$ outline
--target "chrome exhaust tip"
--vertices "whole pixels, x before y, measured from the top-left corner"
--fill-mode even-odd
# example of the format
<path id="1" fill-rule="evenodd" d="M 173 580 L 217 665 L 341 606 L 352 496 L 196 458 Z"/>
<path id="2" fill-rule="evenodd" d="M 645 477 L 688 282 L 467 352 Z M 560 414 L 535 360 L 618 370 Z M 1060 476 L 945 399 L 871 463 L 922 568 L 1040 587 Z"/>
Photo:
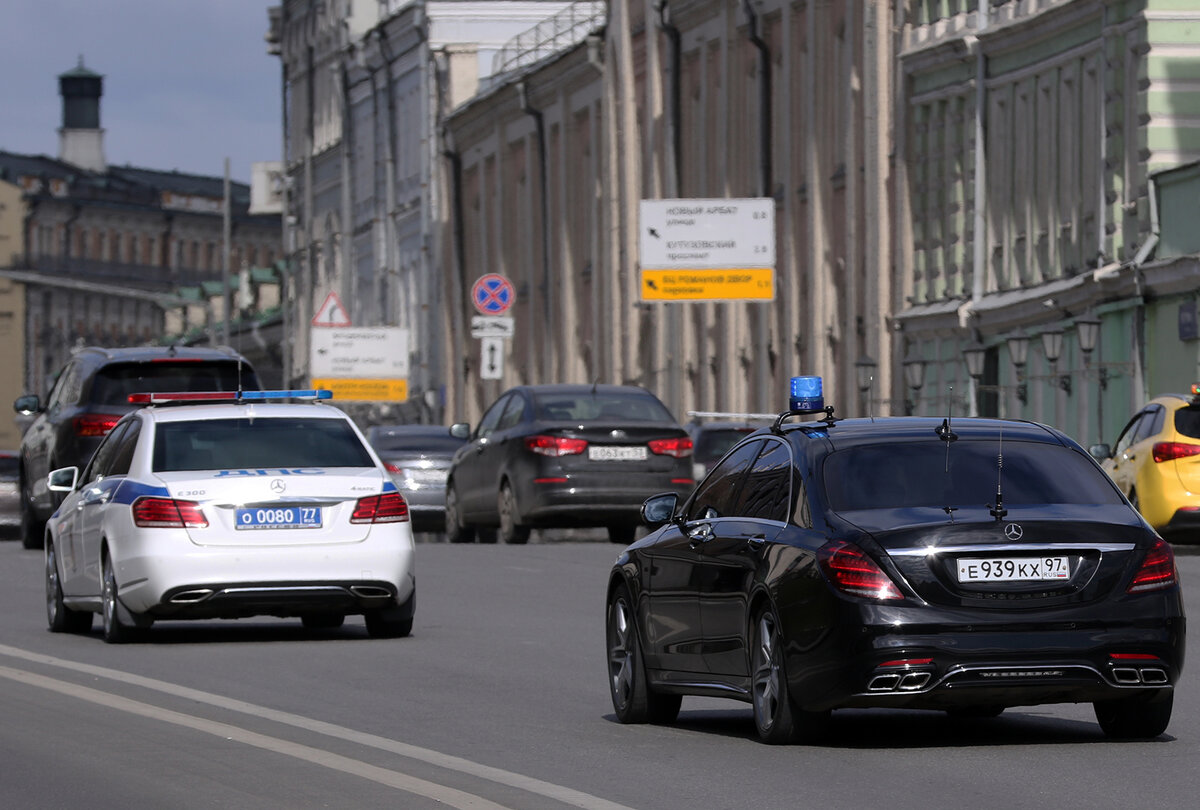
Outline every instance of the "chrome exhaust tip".
<path id="1" fill-rule="evenodd" d="M 1169 681 L 1167 674 L 1164 670 L 1156 668 L 1144 668 L 1140 672 L 1142 682 L 1149 685 L 1166 685 Z"/>
<path id="2" fill-rule="evenodd" d="M 899 686 L 900 680 L 900 675 L 896 674 L 886 674 L 874 677 L 868 684 L 868 691 L 877 692 L 893 691 Z"/>
<path id="3" fill-rule="evenodd" d="M 173 604 L 195 604 L 204 601 L 213 595 L 214 591 L 210 589 L 194 589 L 196 590 L 184 591 L 176 594 L 169 600 Z"/>
<path id="4" fill-rule="evenodd" d="M 1118 684 L 1127 685 L 1140 684 L 1142 680 L 1137 669 L 1127 668 L 1113 668 L 1112 673 L 1113 678 Z"/>
<path id="5" fill-rule="evenodd" d="M 914 672 L 906 674 L 900 681 L 899 689 L 903 691 L 916 691 L 921 689 L 930 681 L 931 673 L 927 672 Z"/>

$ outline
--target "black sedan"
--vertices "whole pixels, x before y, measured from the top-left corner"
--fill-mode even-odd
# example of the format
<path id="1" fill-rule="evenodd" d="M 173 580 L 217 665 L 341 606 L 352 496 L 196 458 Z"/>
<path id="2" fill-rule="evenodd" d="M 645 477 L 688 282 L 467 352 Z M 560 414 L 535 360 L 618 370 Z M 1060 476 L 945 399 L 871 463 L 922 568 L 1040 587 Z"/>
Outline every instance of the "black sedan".
<path id="1" fill-rule="evenodd" d="M 685 694 L 724 697 L 750 702 L 759 737 L 771 744 L 820 738 L 834 708 L 853 707 L 936 709 L 958 716 L 996 716 L 1008 707 L 1090 701 L 1103 732 L 1115 738 L 1150 738 L 1167 729 L 1185 649 L 1185 616 L 1172 548 L 1147 525 L 1088 454 L 1067 436 L 1046 426 L 1018 421 L 914 418 L 834 419 L 830 409 L 825 419 L 797 423 L 790 413 L 735 446 L 683 503 L 673 492 L 648 499 L 642 514 L 657 529 L 625 550 L 612 570 L 607 589 L 608 675 L 616 716 L 625 723 L 673 721 Z"/>
<path id="2" fill-rule="evenodd" d="M 446 530 L 451 543 L 493 538 L 497 529 L 505 543 L 526 543 L 533 528 L 560 527 L 606 527 L 611 542 L 630 543 L 639 524 L 642 501 L 654 492 L 669 491 L 684 497 L 694 485 L 691 463 L 692 441 L 658 397 L 638 386 L 546 384 L 515 387 L 503 393 L 485 412 L 473 432 L 465 422 L 452 425 L 451 433 L 469 438 L 452 462 L 446 487 Z"/>

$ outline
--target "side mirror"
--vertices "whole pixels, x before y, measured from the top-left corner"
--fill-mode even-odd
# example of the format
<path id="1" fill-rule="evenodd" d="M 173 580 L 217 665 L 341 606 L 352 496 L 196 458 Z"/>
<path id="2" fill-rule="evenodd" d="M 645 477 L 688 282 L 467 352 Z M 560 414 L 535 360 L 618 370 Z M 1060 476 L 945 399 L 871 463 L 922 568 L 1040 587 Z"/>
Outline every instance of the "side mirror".
<path id="1" fill-rule="evenodd" d="M 60 492 L 70 492 L 74 490 L 77 483 L 79 472 L 79 468 L 75 466 L 71 466 L 51 471 L 48 476 L 48 490 Z"/>
<path id="2" fill-rule="evenodd" d="M 469 438 L 471 433 L 469 423 L 462 422 L 452 424 L 449 429 L 450 435 L 456 438 L 465 440 Z"/>
<path id="3" fill-rule="evenodd" d="M 1112 454 L 1110 446 L 1106 443 L 1101 443 L 1090 446 L 1088 452 L 1097 462 L 1102 462 L 1111 458 Z"/>
<path id="4" fill-rule="evenodd" d="M 663 493 L 649 497 L 641 506 L 641 518 L 644 524 L 652 528 L 665 524 L 673 518 L 678 502 L 678 495 L 674 493 Z"/>
<path id="5" fill-rule="evenodd" d="M 38 413 L 42 410 L 39 397 L 35 394 L 28 394 L 17 397 L 13 404 L 14 411 L 23 415 L 30 415 Z"/>

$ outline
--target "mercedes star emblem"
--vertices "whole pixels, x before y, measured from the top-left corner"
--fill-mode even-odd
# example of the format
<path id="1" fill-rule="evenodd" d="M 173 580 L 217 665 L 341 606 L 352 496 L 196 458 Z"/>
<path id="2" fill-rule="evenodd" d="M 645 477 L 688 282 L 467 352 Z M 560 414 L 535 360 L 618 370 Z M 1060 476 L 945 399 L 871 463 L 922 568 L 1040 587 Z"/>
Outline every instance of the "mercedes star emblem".
<path id="1" fill-rule="evenodd" d="M 1011 523 L 1005 526 L 1004 532 L 1007 538 L 1014 541 L 1021 539 L 1023 535 L 1023 530 L 1021 526 L 1015 523 Z"/>
<path id="2" fill-rule="evenodd" d="M 286 485 L 284 481 L 280 479 L 273 479 L 269 486 L 271 490 L 276 493 L 281 493 L 285 491 Z"/>

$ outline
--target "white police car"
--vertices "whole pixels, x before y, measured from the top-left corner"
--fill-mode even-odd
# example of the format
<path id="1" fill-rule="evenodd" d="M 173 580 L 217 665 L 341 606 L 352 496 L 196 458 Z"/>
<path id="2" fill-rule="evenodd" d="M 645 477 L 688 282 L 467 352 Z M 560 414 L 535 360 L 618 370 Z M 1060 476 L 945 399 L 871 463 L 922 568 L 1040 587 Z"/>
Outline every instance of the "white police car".
<path id="1" fill-rule="evenodd" d="M 105 439 L 82 472 L 72 466 L 50 472 L 49 486 L 68 495 L 47 524 L 45 547 L 47 618 L 52 632 L 88 632 L 94 612 L 102 615 L 104 640 L 121 643 L 159 619 L 239 618 L 260 615 L 301 618 L 306 628 L 338 628 L 347 614 L 363 615 L 370 636 L 407 636 L 411 631 L 415 603 L 414 546 L 406 502 L 358 429 L 342 411 L 320 403 L 332 395 L 327 391 L 246 391 L 130 395 L 130 401 L 145 406 L 125 416 Z"/>

